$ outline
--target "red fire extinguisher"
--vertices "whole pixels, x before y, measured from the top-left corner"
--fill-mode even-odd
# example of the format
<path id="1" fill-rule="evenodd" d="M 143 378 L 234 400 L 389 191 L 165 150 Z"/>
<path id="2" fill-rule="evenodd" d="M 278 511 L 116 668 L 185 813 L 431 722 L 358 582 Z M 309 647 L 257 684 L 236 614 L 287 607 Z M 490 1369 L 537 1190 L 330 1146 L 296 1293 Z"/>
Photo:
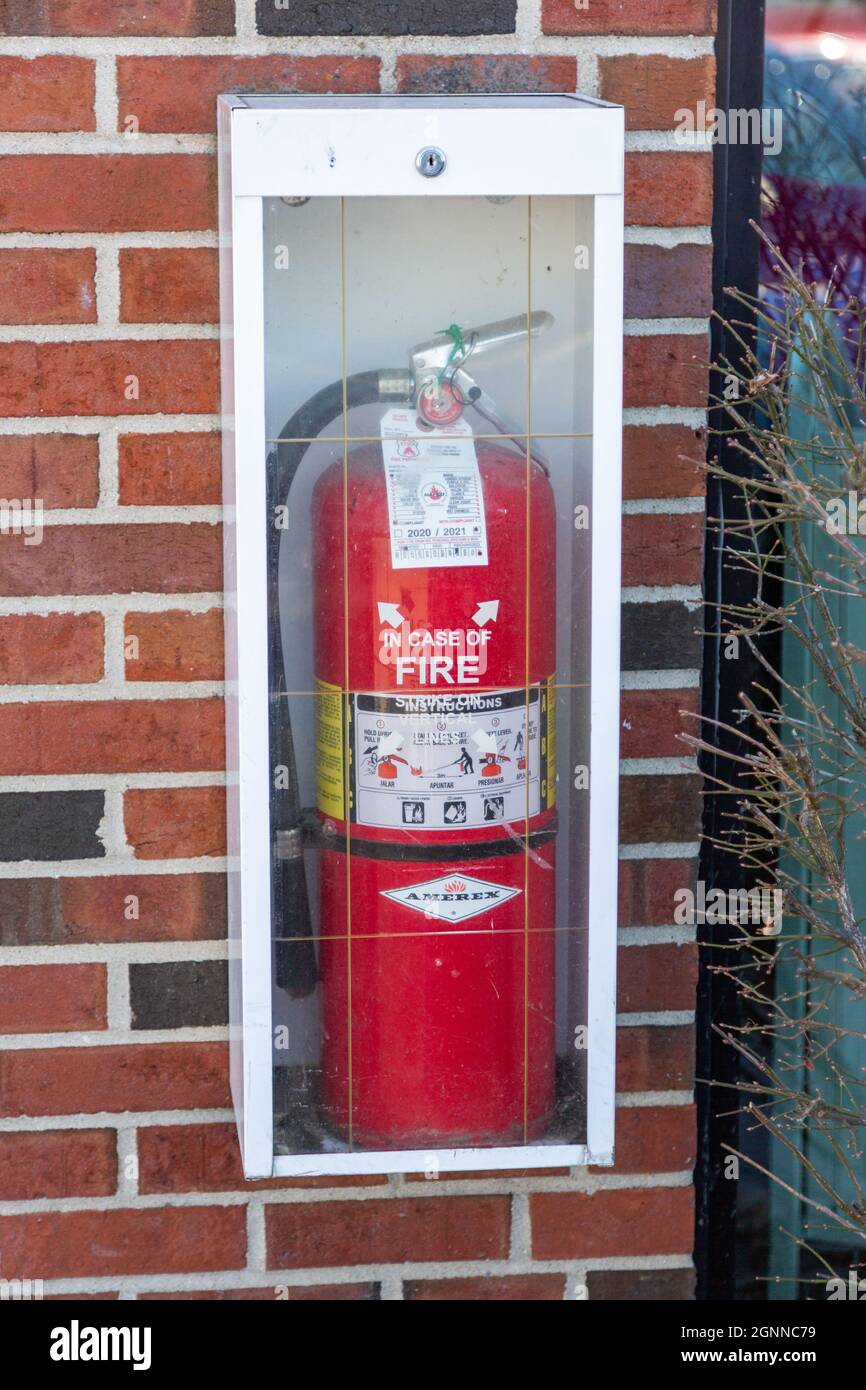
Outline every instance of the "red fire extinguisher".
<path id="1" fill-rule="evenodd" d="M 555 502 L 545 464 L 509 435 L 517 433 L 468 374 L 473 355 L 546 326 L 551 317 L 538 314 L 465 333 L 453 326 L 413 351 L 411 372 L 367 373 L 348 380 L 347 403 L 383 402 L 382 444 L 360 443 L 324 472 L 313 489 L 312 524 L 316 648 L 319 884 L 322 1035 L 321 1101 L 327 1125 L 357 1147 L 414 1148 L 524 1142 L 544 1133 L 554 1106 L 555 746 Z M 283 430 L 310 439 L 341 409 L 327 388 L 310 414 Z M 296 944 L 282 962 L 283 984 L 313 971 Z M 297 848 L 283 857 L 284 905 L 297 899 Z M 470 404 L 503 438 L 469 427 L 465 412 Z M 278 827 L 277 842 L 290 847 L 296 826 Z"/>

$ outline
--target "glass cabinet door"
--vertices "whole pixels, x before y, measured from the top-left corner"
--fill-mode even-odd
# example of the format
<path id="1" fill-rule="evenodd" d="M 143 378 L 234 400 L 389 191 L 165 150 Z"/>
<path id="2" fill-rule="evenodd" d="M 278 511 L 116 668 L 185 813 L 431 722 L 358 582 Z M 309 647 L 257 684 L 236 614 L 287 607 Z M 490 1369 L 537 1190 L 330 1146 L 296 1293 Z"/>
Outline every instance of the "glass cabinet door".
<path id="1" fill-rule="evenodd" d="M 591 560 L 593 199 L 576 197 L 297 198 L 262 199 L 267 496 L 275 1123 L 278 1154 L 585 1142 L 585 1084 Z"/>

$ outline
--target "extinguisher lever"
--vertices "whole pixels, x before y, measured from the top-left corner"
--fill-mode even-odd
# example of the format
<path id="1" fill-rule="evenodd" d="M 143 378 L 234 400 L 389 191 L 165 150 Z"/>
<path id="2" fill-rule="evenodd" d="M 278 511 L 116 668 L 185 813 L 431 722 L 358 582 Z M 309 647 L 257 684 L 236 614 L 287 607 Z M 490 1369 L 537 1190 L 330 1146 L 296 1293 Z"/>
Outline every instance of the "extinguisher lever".
<path id="1" fill-rule="evenodd" d="M 460 366 L 472 356 L 492 350 L 527 337 L 527 334 L 535 336 L 552 325 L 554 320 L 550 312 L 538 310 L 528 315 L 518 315 L 462 331 L 458 346 L 453 331 L 443 331 L 412 349 L 410 354 L 417 387 L 420 378 L 428 379 L 431 373 L 443 372 L 450 364 Z"/>

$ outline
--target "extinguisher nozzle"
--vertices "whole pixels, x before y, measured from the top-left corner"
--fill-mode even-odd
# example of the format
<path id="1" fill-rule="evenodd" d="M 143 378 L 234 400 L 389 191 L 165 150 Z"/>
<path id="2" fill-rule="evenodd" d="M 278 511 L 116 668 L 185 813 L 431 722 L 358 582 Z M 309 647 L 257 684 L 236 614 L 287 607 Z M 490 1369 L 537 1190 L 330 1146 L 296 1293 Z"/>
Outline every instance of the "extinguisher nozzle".
<path id="1" fill-rule="evenodd" d="M 304 998 L 312 993 L 318 983 L 318 971 L 303 856 L 277 860 L 277 893 L 278 899 L 276 919 L 291 936 L 279 936 L 274 940 L 276 984 L 294 998 Z"/>

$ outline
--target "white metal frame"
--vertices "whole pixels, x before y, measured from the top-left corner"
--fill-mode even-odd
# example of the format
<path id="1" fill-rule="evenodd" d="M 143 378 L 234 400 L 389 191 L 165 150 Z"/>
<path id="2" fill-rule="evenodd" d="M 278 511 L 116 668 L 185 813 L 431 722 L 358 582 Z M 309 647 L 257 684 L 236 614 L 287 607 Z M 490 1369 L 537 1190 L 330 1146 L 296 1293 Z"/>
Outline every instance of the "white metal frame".
<path id="1" fill-rule="evenodd" d="M 247 1178 L 423 1171 L 433 1157 L 445 1171 L 612 1163 L 613 1159 L 615 1084 L 615 991 L 618 843 L 623 211 L 624 121 L 622 109 L 580 97 L 338 97 L 224 96 L 219 99 L 220 216 L 225 544 L 231 1083 Z M 594 196 L 593 310 L 594 316 L 593 412 L 592 641 L 587 1144 L 275 1156 L 273 1126 L 266 574 L 264 284 L 261 199 L 290 193 L 294 196 L 451 196 L 489 194 Z M 418 150 L 433 143 L 447 152 L 447 168 L 437 179 L 421 179 L 413 164 Z"/>

